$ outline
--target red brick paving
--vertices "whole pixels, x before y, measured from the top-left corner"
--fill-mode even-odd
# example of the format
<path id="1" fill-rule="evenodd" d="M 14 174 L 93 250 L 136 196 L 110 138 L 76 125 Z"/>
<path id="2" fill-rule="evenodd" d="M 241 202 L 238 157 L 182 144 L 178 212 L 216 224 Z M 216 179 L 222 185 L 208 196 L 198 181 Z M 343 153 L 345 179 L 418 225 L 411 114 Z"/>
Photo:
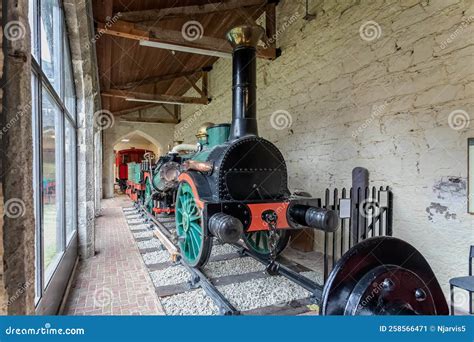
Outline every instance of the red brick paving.
<path id="1" fill-rule="evenodd" d="M 164 314 L 143 260 L 138 250 L 133 237 L 128 227 L 121 208 L 130 206 L 131 202 L 124 197 L 120 197 L 103 201 L 102 216 L 96 219 L 95 239 L 96 243 L 96 256 L 80 261 L 73 287 L 70 293 L 65 311 L 66 315 L 160 315 Z"/>

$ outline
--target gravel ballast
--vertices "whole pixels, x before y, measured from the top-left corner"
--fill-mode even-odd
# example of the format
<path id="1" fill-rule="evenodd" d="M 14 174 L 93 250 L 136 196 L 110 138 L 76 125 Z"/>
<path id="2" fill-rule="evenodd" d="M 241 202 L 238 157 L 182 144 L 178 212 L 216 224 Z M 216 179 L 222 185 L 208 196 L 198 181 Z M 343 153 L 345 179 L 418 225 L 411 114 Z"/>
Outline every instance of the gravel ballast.
<path id="1" fill-rule="evenodd" d="M 237 251 L 234 247 L 229 244 L 226 244 L 222 245 L 213 245 L 211 255 L 212 256 L 222 255 L 227 254 L 234 253 Z"/>
<path id="2" fill-rule="evenodd" d="M 159 240 L 155 238 L 153 238 L 151 239 L 137 242 L 137 245 L 139 249 L 146 249 L 153 248 L 162 249 L 163 247 Z"/>
<path id="3" fill-rule="evenodd" d="M 241 283 L 237 283 L 219 287 L 218 288 L 229 301 L 239 310 L 244 311 L 272 305 L 279 305 L 284 306 L 289 301 L 309 297 L 311 293 L 296 284 L 281 276 L 270 277 L 252 280 Z"/>
<path id="4" fill-rule="evenodd" d="M 154 235 L 152 231 L 147 231 L 143 232 L 137 232 L 133 233 L 134 237 L 138 239 L 143 238 L 150 238 L 154 237 Z"/>
<path id="5" fill-rule="evenodd" d="M 144 220 L 142 219 L 127 219 L 127 223 L 130 225 L 139 225 L 144 224 Z"/>
<path id="6" fill-rule="evenodd" d="M 204 272 L 207 276 L 211 278 L 215 278 L 230 275 L 240 274 L 265 270 L 265 266 L 259 262 L 253 259 L 249 258 L 237 258 L 233 259 L 227 260 L 222 261 L 210 262 L 204 267 Z M 213 246 L 214 249 L 217 246 Z"/>
<path id="7" fill-rule="evenodd" d="M 218 309 L 210 297 L 209 298 L 201 288 L 193 291 L 183 293 L 163 298 L 160 300 L 167 315 L 218 315 Z"/>
<path id="8" fill-rule="evenodd" d="M 145 224 L 140 224 L 138 225 L 131 225 L 129 226 L 130 230 L 134 231 L 137 230 L 148 230 L 148 226 Z"/>
<path id="9" fill-rule="evenodd" d="M 168 251 L 166 250 L 160 250 L 162 251 L 157 251 L 143 254 L 143 259 L 145 263 L 145 264 L 149 265 L 154 264 L 164 263 L 165 262 L 170 261 L 170 255 Z"/>
<path id="10" fill-rule="evenodd" d="M 156 287 L 184 283 L 192 279 L 189 273 L 181 264 L 176 266 L 170 267 L 163 270 L 155 271 L 150 273 L 153 282 Z"/>

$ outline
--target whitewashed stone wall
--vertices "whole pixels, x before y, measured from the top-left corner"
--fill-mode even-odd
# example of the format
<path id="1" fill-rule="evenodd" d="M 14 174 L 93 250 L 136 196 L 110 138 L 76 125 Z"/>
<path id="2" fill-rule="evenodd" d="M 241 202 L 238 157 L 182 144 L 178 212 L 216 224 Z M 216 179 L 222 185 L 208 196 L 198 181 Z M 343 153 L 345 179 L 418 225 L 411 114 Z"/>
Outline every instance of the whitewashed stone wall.
<path id="1" fill-rule="evenodd" d="M 277 40 L 283 54 L 275 61 L 258 60 L 258 109 L 260 134 L 277 145 L 286 158 L 290 176 L 290 187 L 307 189 L 315 196 L 322 196 L 326 187 L 350 187 L 352 167 L 360 166 L 368 168 L 374 185 L 391 185 L 394 193 L 394 235 L 406 240 L 418 248 L 428 260 L 447 293 L 449 278 L 467 274 L 469 245 L 474 244 L 473 216 L 467 214 L 467 139 L 474 136 L 474 123 L 469 121 L 474 115 L 474 2 L 470 0 L 382 1 L 326 1 L 310 10 L 318 15 L 314 21 L 305 22 L 302 2 L 283 1 L 277 6 L 279 35 Z M 221 59 L 215 65 L 210 77 L 213 100 L 208 106 L 184 106 L 183 120 L 175 129 L 175 136 L 193 143 L 195 131 L 202 121 L 231 122 L 231 61 Z M 275 111 L 281 120 L 270 120 Z M 467 307 L 467 297 L 462 297 L 463 305 Z M 283 123 L 283 129 L 273 128 Z"/>

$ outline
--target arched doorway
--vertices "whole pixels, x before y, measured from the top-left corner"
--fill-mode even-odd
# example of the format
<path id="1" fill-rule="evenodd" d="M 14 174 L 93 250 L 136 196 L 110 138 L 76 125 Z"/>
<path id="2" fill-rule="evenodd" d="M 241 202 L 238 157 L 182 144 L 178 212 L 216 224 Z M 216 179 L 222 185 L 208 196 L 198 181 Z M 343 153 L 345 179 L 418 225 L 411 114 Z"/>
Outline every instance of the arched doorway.
<path id="1" fill-rule="evenodd" d="M 120 151 L 131 151 L 135 150 L 146 151 L 150 151 L 157 155 L 161 155 L 163 150 L 162 145 L 153 137 L 139 130 L 136 130 L 123 135 L 119 138 L 112 142 L 112 146 L 107 147 L 107 152 L 110 156 L 107 158 L 109 171 L 113 176 L 109 178 L 109 184 L 107 184 L 109 197 L 116 195 L 119 192 L 118 181 L 120 174 L 120 168 L 124 169 L 129 161 L 137 161 L 137 155 L 140 156 L 144 154 L 142 153 L 134 154 L 133 160 L 131 159 L 122 160 L 122 158 L 116 158 Z"/>

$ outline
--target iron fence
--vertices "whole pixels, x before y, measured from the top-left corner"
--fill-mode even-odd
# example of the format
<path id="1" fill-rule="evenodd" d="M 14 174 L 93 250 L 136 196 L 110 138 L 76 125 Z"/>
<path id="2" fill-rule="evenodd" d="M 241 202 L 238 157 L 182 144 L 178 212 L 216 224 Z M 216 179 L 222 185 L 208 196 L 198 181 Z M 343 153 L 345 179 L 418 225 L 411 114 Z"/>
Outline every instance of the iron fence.
<path id="1" fill-rule="evenodd" d="M 324 198 L 322 202 L 324 208 L 338 210 L 340 223 L 338 230 L 332 233 L 324 232 L 323 252 L 324 274 L 324 281 L 326 281 L 329 273 L 341 256 L 357 243 L 368 238 L 376 236 L 392 236 L 393 208 L 393 196 L 392 192 L 388 186 L 378 188 L 374 187 L 358 188 L 355 191 L 352 187 L 348 192 L 345 187 L 340 191 L 337 189 L 326 189 Z"/>

